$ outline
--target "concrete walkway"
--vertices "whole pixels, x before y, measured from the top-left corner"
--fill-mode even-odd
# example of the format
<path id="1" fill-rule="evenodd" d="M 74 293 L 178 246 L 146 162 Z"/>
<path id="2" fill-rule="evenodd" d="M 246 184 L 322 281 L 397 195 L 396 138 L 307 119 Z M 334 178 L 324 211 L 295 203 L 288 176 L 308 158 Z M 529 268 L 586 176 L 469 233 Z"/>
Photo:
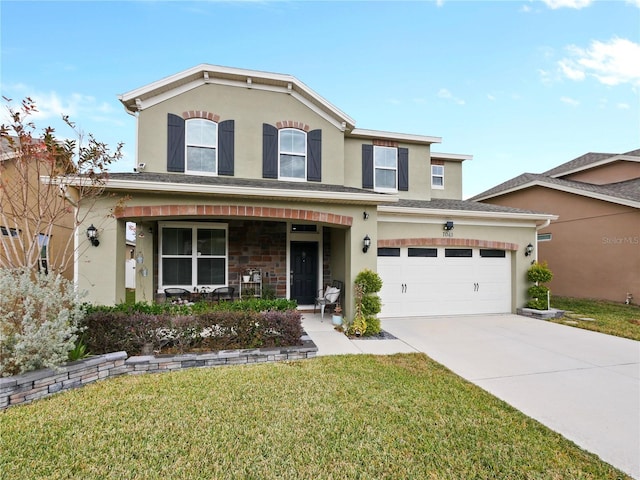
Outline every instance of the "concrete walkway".
<path id="1" fill-rule="evenodd" d="M 398 338 L 394 340 L 351 340 L 333 329 L 330 314 L 322 322 L 319 315 L 305 314 L 303 322 L 306 331 L 319 348 L 318 355 L 351 354 L 383 354 L 423 352 L 457 374 L 489 392 L 635 478 L 640 480 L 640 342 L 615 337 L 516 315 L 490 315 L 389 319 L 382 319 L 382 328 Z"/>

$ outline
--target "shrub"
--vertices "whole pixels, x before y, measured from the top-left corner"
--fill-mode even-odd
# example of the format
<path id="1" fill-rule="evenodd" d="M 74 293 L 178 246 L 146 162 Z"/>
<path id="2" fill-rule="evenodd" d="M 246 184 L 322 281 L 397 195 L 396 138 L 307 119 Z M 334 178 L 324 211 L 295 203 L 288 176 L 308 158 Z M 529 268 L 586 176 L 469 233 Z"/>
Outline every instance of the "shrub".
<path id="1" fill-rule="evenodd" d="M 54 368 L 68 360 L 69 352 L 74 349 L 79 331 L 78 324 L 83 315 L 73 284 L 59 275 L 48 275 L 13 269 L 0 269 L 0 288 L 2 292 L 0 299 L 0 376 L 8 376 L 43 368 Z"/>
<path id="2" fill-rule="evenodd" d="M 553 274 L 548 267 L 546 262 L 540 263 L 536 262 L 527 270 L 527 280 L 536 284 L 528 289 L 528 294 L 530 298 L 526 305 L 529 308 L 541 310 L 546 310 L 550 308 L 548 300 L 549 289 L 545 286 L 539 284 L 549 282 L 553 278 Z"/>
<path id="3" fill-rule="evenodd" d="M 356 288 L 355 292 L 356 314 L 356 318 L 347 333 L 353 334 L 356 330 L 364 335 L 375 335 L 381 332 L 380 321 L 376 316 L 381 310 L 381 300 L 377 293 L 382 287 L 382 280 L 378 274 L 369 269 L 363 269 L 356 277 L 354 281 Z M 352 326 L 357 323 L 357 327 Z"/>
<path id="4" fill-rule="evenodd" d="M 276 310 L 261 312 L 253 310 L 210 310 L 206 312 L 190 314 L 161 314 L 157 315 L 142 313 L 129 314 L 112 307 L 101 309 L 95 309 L 86 316 L 84 323 L 86 330 L 84 338 L 88 348 L 95 353 L 106 353 L 116 351 L 125 351 L 132 355 L 140 354 L 145 344 L 151 344 L 155 352 L 169 348 L 181 352 L 200 349 L 219 350 L 234 348 L 251 348 L 298 345 L 302 336 L 301 315 L 297 310 L 280 311 Z"/>

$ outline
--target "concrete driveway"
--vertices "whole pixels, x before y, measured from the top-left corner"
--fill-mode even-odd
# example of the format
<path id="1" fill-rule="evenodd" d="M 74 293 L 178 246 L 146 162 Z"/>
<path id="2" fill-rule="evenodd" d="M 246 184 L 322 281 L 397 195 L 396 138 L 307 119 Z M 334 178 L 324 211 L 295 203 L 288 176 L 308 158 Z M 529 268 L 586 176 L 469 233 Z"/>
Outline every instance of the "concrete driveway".
<path id="1" fill-rule="evenodd" d="M 640 342 L 615 337 L 516 315 L 492 315 L 382 319 L 382 328 L 398 338 L 390 340 L 351 340 L 334 330 L 329 317 L 321 321 L 320 316 L 307 314 L 303 319 L 304 328 L 319 348 L 318 355 L 352 354 L 384 354 L 422 352 L 459 375 L 484 389 L 633 477 L 640 480 Z"/>
<path id="2" fill-rule="evenodd" d="M 411 348 L 424 353 L 456 373 L 569 439 L 635 478 L 640 480 L 640 342 L 620 338 L 516 315 L 471 316 L 383 319 L 382 328 L 396 336 Z"/>

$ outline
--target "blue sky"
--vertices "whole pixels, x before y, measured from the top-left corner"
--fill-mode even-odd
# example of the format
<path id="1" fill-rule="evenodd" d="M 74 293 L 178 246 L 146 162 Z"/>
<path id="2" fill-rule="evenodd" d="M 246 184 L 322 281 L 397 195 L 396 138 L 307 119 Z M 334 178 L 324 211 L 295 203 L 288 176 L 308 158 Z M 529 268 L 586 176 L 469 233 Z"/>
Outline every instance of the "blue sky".
<path id="1" fill-rule="evenodd" d="M 539 173 L 588 152 L 622 153 L 640 147 L 640 0 L 553 0 L 381 2 L 229 1 L 36 2 L 3 0 L 0 4 L 1 39 L 0 91 L 16 102 L 29 95 L 39 104 L 38 127 L 53 126 L 61 137 L 71 135 L 58 118 L 68 113 L 81 129 L 112 146 L 124 141 L 125 158 L 112 170 L 132 171 L 135 153 L 135 121 L 122 107 L 116 96 L 202 63 L 291 74 L 353 118 L 359 128 L 442 137 L 443 143 L 434 145 L 433 151 L 474 155 L 472 160 L 464 162 L 463 185 L 465 199 L 524 172 Z"/>

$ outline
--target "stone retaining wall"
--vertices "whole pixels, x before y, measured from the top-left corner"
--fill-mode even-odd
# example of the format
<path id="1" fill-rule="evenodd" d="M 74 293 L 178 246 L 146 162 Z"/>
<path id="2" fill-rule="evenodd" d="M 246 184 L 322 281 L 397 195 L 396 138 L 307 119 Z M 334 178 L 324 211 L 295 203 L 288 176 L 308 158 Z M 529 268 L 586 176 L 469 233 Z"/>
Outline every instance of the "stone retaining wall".
<path id="1" fill-rule="evenodd" d="M 129 374 L 155 373 L 197 367 L 209 367 L 305 359 L 315 357 L 318 349 L 311 339 L 305 334 L 302 346 L 275 348 L 232 350 L 204 353 L 194 353 L 174 355 L 141 356 L 128 357 L 127 352 L 115 352 L 65 364 L 56 370 L 44 369 L 10 377 L 0 378 L 0 410 L 16 405 L 24 404 L 59 392 L 82 386 L 103 379 Z"/>

